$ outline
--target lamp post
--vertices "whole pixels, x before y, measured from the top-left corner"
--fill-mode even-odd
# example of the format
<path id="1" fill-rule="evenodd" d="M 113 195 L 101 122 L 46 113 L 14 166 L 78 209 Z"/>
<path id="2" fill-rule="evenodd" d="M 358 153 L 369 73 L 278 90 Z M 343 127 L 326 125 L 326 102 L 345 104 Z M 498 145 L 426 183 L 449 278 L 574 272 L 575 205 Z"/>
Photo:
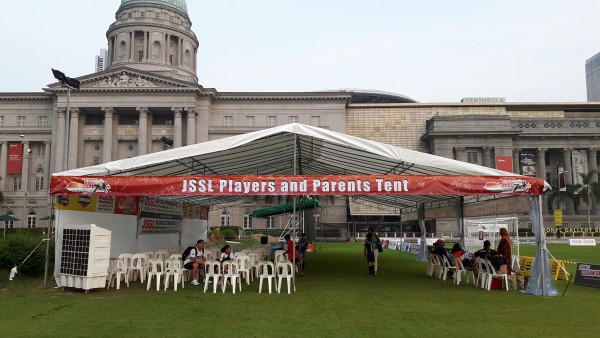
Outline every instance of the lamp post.
<path id="1" fill-rule="evenodd" d="M 557 174 L 558 188 L 559 192 L 566 192 L 566 180 L 565 176 L 567 172 L 564 168 L 564 162 L 560 161 L 557 164 Z M 561 235 L 562 219 L 562 203 L 560 195 L 558 198 L 558 207 L 556 212 L 555 210 L 555 225 L 557 228 L 557 233 L 556 237 L 560 239 Z M 560 216 L 560 222 L 557 222 L 557 218 Z M 560 215 L 557 215 L 557 211 L 560 214 Z"/>
<path id="2" fill-rule="evenodd" d="M 80 84 L 79 80 L 65 76 L 65 74 L 59 70 L 51 69 L 54 76 L 63 86 L 67 87 L 67 104 L 65 118 L 66 116 L 65 141 L 64 139 L 65 147 L 65 152 L 63 158 L 63 171 L 68 170 L 69 145 L 70 123 L 70 96 L 71 90 L 80 90 Z"/>

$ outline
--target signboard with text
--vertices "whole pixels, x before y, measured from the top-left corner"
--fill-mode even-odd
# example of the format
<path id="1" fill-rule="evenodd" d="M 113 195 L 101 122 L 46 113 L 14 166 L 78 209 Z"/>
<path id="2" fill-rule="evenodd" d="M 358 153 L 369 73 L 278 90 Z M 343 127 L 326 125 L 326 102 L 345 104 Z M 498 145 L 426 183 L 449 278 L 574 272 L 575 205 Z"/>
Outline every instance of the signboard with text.
<path id="1" fill-rule="evenodd" d="M 583 263 L 579 263 L 576 270 L 574 283 L 580 285 L 593 287 L 600 288 L 600 265 L 594 264 Z"/>

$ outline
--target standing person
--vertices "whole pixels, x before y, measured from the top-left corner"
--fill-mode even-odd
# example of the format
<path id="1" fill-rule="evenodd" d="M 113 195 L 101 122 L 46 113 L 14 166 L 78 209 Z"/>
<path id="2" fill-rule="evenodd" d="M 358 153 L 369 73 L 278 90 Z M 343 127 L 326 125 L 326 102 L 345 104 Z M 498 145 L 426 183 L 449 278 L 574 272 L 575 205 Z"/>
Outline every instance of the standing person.
<path id="1" fill-rule="evenodd" d="M 381 241 L 378 235 L 374 230 L 375 229 L 371 227 L 368 231 L 372 236 L 373 246 L 374 244 L 374 251 L 373 249 L 374 255 L 374 274 L 377 275 L 378 271 L 378 255 L 379 251 L 378 249 L 381 244 Z"/>
<path id="2" fill-rule="evenodd" d="M 498 245 L 497 250 L 503 257 L 504 263 L 507 268 L 507 274 L 511 274 L 512 263 L 511 248 L 511 240 L 509 236 L 507 228 L 500 228 L 500 232 L 501 238 Z"/>
<path id="3" fill-rule="evenodd" d="M 299 276 L 303 276 L 300 264 L 300 257 L 297 246 L 294 245 L 294 241 L 291 238 L 289 234 L 285 234 L 284 238 L 287 244 L 287 248 L 286 252 L 290 261 L 295 265 L 298 272 Z"/>
<path id="4" fill-rule="evenodd" d="M 375 271 L 375 251 L 376 251 L 373 238 L 373 234 L 370 232 L 368 233 L 367 234 L 366 239 L 364 245 L 364 254 L 367 260 L 369 273 L 369 276 L 375 276 L 376 272 Z"/>
<path id="5" fill-rule="evenodd" d="M 307 237 L 306 233 L 302 233 L 298 244 L 299 251 L 300 257 L 300 264 L 303 272 L 306 269 L 305 264 L 305 259 L 307 251 L 308 245 Z"/>
<path id="6" fill-rule="evenodd" d="M 197 280 L 197 275 L 198 271 L 203 269 L 206 258 L 204 248 L 204 240 L 198 240 L 197 244 L 194 248 L 190 250 L 189 254 L 184 262 L 184 268 L 188 270 L 192 270 L 191 274 L 192 278 L 191 285 L 199 285 L 199 282 Z"/>

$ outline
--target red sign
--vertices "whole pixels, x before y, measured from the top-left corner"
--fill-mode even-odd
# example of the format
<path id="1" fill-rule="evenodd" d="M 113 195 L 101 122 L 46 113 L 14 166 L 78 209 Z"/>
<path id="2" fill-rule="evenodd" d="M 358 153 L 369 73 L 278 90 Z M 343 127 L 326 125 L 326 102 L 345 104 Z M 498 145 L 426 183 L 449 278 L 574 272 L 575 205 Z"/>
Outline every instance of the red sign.
<path id="1" fill-rule="evenodd" d="M 22 170 L 22 161 L 23 143 L 18 143 L 8 142 L 8 149 L 7 174 L 21 174 Z"/>
<path id="2" fill-rule="evenodd" d="M 513 172 L 513 169 L 512 156 L 496 156 L 496 169 L 508 172 Z"/>
<path id="3" fill-rule="evenodd" d="M 51 194 L 77 195 L 86 194 L 121 196 L 195 196 L 234 195 L 503 195 L 539 195 L 543 192 L 544 182 L 541 178 L 518 176 L 431 175 L 336 175 L 314 176 L 224 176 L 104 176 L 100 177 L 80 176 L 51 176 Z"/>

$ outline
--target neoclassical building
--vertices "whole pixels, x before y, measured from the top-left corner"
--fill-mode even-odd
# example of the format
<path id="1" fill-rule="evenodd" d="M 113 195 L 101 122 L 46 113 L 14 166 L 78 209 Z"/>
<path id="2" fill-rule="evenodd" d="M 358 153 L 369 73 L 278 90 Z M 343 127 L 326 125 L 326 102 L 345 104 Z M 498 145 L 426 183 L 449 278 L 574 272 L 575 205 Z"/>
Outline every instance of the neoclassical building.
<path id="1" fill-rule="evenodd" d="M 578 170 L 598 170 L 598 151 L 600 147 L 600 103 L 513 103 L 495 99 L 470 99 L 454 103 L 420 103 L 403 95 L 370 91 L 290 92 L 223 92 L 199 85 L 196 71 L 199 45 L 184 0 L 122 0 L 113 24 L 107 29 L 108 61 L 105 71 L 85 75 L 67 74 L 80 80 L 80 91 L 70 92 L 59 83 L 51 84 L 38 93 L 0 93 L 0 187 L 5 199 L 0 205 L 0 214 L 10 213 L 22 220 L 6 223 L 10 227 L 38 226 L 38 218 L 51 214 L 47 183 L 52 173 L 221 138 L 293 122 L 298 122 L 459 160 L 545 178 L 555 182 L 559 166 L 567 173 L 567 183 L 576 183 Z M 326 205 L 317 216 L 319 222 L 344 228 L 351 222 L 386 216 L 399 217 L 400 211 L 388 206 L 384 208 L 365 208 L 342 196 L 324 201 Z M 211 211 L 208 222 L 212 226 L 224 224 L 258 228 L 283 228 L 287 218 L 254 219 L 247 217 L 248 212 L 265 204 L 286 202 L 284 197 L 243 205 L 222 206 Z M 578 208 L 571 202 L 565 204 L 565 223 L 579 227 L 586 221 L 587 203 L 580 203 Z M 441 222 L 434 216 L 427 222 L 431 231 L 451 231 L 452 220 Z M 522 228 L 527 226 L 527 215 L 516 206 L 504 205 L 501 213 L 519 213 L 523 219 Z M 600 224 L 597 203 L 592 203 L 593 224 Z M 546 206 L 547 223 L 551 223 L 552 206 Z M 487 207 L 488 216 L 500 214 Z M 409 224 L 412 219 L 407 214 L 403 221 Z"/>

